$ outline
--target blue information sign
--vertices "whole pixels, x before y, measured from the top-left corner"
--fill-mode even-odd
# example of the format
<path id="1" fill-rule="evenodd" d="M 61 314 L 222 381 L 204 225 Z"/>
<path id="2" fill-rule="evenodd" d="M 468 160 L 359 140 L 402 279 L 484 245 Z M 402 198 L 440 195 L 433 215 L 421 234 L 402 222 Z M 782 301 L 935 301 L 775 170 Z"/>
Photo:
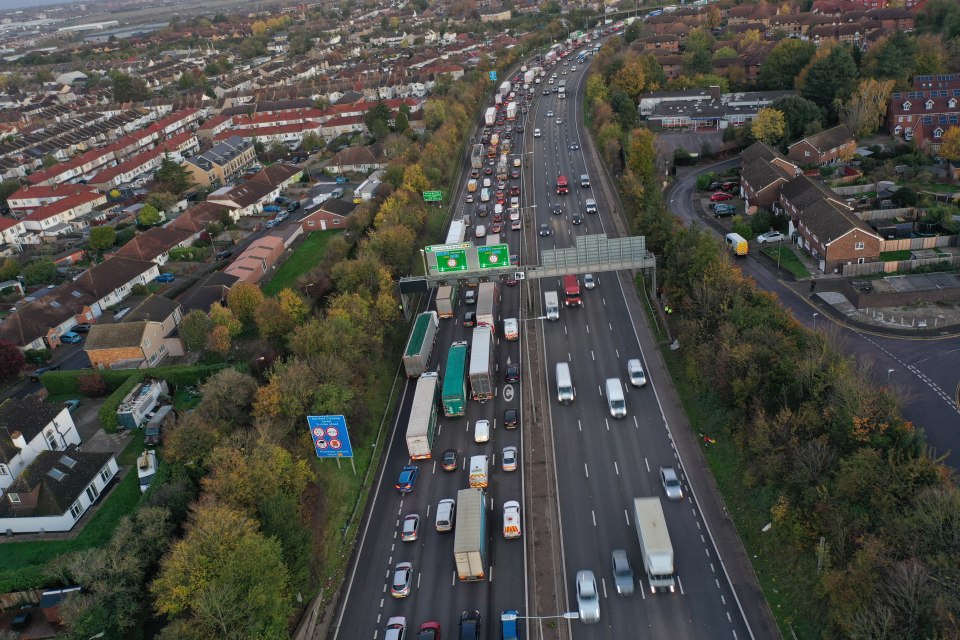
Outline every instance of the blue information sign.
<path id="1" fill-rule="evenodd" d="M 352 448 L 347 430 L 344 415 L 328 415 L 326 416 L 308 416 L 308 424 L 315 447 L 317 458 L 336 457 L 353 457 Z"/>
<path id="2" fill-rule="evenodd" d="M 496 82 L 497 78 L 497 71 L 493 70 L 489 72 L 489 77 L 491 82 Z"/>

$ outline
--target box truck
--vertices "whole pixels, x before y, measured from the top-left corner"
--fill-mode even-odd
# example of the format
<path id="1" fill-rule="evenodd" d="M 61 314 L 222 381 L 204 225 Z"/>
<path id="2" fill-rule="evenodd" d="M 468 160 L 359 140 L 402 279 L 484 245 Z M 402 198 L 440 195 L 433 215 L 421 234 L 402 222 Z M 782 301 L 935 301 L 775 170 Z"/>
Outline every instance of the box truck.
<path id="1" fill-rule="evenodd" d="M 454 543 L 454 558 L 459 581 L 479 581 L 484 579 L 486 575 L 485 566 L 487 558 L 487 523 L 486 502 L 484 493 L 481 489 L 472 488 L 459 490 L 457 496 L 458 512 Z"/>
<path id="2" fill-rule="evenodd" d="M 496 120 L 497 108 L 493 107 L 486 108 L 484 121 L 486 126 L 493 126 Z"/>
<path id="3" fill-rule="evenodd" d="M 495 334 L 496 306 L 498 293 L 495 282 L 483 282 L 478 287 L 478 296 L 476 314 L 476 321 L 478 325 L 483 324 L 489 325 L 489 330 Z"/>
<path id="4" fill-rule="evenodd" d="M 510 93 L 511 89 L 511 83 L 508 81 L 504 81 L 499 88 L 499 95 L 506 97 Z"/>
<path id="5" fill-rule="evenodd" d="M 454 314 L 453 310 L 456 303 L 456 285 L 445 285 L 437 287 L 436 306 L 437 315 L 441 318 L 451 318 Z"/>
<path id="6" fill-rule="evenodd" d="M 438 399 L 440 387 L 439 373 L 435 372 L 425 372 L 417 382 L 406 433 L 406 441 L 409 457 L 416 460 L 423 459 L 430 459 L 437 425 Z"/>
<path id="7" fill-rule="evenodd" d="M 475 144 L 472 149 L 471 156 L 471 167 L 475 169 L 481 169 L 483 165 L 483 161 L 484 151 L 482 144 Z"/>
<path id="8" fill-rule="evenodd" d="M 644 567 L 652 594 L 662 590 L 675 591 L 673 550 L 662 507 L 659 497 L 634 498 L 635 518 Z"/>
<path id="9" fill-rule="evenodd" d="M 466 341 L 452 343 L 448 352 L 442 387 L 441 399 L 445 417 L 458 417 L 465 415 L 466 397 L 467 390 L 466 383 L 466 365 L 469 348 Z"/>
<path id="10" fill-rule="evenodd" d="M 517 115 L 517 107 L 516 102 L 512 101 L 508 103 L 506 113 L 506 120 L 515 120 Z"/>
<path id="11" fill-rule="evenodd" d="M 479 401 L 485 401 L 493 398 L 493 392 L 495 383 L 493 369 L 493 335 L 491 327 L 478 325 L 473 330 L 469 375 L 472 398 Z"/>
<path id="12" fill-rule="evenodd" d="M 559 305 L 557 292 L 553 291 L 548 291 L 544 293 L 545 301 L 545 311 L 547 320 L 554 321 L 559 319 Z"/>
<path id="13" fill-rule="evenodd" d="M 428 311 L 418 315 L 415 322 L 403 356 L 403 363 L 407 377 L 412 378 L 418 377 L 426 371 L 438 328 L 438 317 L 436 312 Z"/>

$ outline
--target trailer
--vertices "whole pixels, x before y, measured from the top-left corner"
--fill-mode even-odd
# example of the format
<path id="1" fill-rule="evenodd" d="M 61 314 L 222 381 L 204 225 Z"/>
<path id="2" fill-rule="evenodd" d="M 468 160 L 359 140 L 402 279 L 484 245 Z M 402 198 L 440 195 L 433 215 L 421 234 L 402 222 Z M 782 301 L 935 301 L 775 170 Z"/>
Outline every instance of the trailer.
<path id="1" fill-rule="evenodd" d="M 486 126 L 493 126 L 495 122 L 497 113 L 497 108 L 493 107 L 486 108 L 484 120 Z"/>
<path id="2" fill-rule="evenodd" d="M 456 285 L 445 285 L 437 287 L 436 306 L 437 315 L 441 318 L 451 318 L 454 314 L 453 310 L 456 303 L 456 296 L 457 290 Z"/>
<path id="3" fill-rule="evenodd" d="M 415 460 L 430 459 L 437 426 L 438 400 L 440 389 L 440 381 L 438 372 L 425 372 L 417 382 L 406 433 L 406 441 L 409 457 Z"/>
<path id="4" fill-rule="evenodd" d="M 524 84 L 528 84 L 532 83 L 537 74 L 536 69 L 528 69 L 524 74 Z"/>
<path id="5" fill-rule="evenodd" d="M 483 282 L 478 287 L 476 315 L 476 321 L 478 325 L 487 324 L 491 331 L 495 334 L 496 318 L 496 309 L 498 294 L 496 284 L 492 282 Z"/>
<path id="6" fill-rule="evenodd" d="M 475 169 L 480 169 L 483 165 L 483 160 L 484 150 L 482 144 L 475 144 L 472 149 L 471 156 L 471 167 Z"/>
<path id="7" fill-rule="evenodd" d="M 471 395 L 474 400 L 483 401 L 492 399 L 495 382 L 493 367 L 493 334 L 491 326 L 478 325 L 473 329 L 469 374 L 471 389 Z"/>
<path id="8" fill-rule="evenodd" d="M 508 81 L 504 81 L 499 88 L 499 95 L 506 97 L 510 93 L 511 89 L 511 83 Z"/>
<path id="9" fill-rule="evenodd" d="M 465 415 L 465 409 L 467 397 L 466 372 L 465 370 L 469 348 L 467 341 L 453 343 L 448 352 L 442 387 L 441 400 L 445 417 L 459 417 Z"/>
<path id="10" fill-rule="evenodd" d="M 415 378 L 421 376 L 427 367 L 435 339 L 438 325 L 437 312 L 429 311 L 418 315 L 410 335 L 403 358 L 403 362 L 406 374 L 410 378 Z"/>
<path id="11" fill-rule="evenodd" d="M 454 558 L 459 581 L 477 581 L 484 580 L 486 576 L 485 568 L 487 557 L 487 513 L 485 495 L 481 489 L 459 489 L 457 496 L 458 511 L 454 542 Z"/>
<path id="12" fill-rule="evenodd" d="M 506 111 L 506 120 L 515 120 L 517 115 L 517 107 L 516 102 L 512 101 L 508 103 Z"/>
<path id="13" fill-rule="evenodd" d="M 635 521 L 644 565 L 651 592 L 655 593 L 659 590 L 667 590 L 674 592 L 675 586 L 673 549 L 659 497 L 634 498 Z"/>
<path id="14" fill-rule="evenodd" d="M 463 220 L 452 220 L 446 239 L 445 244 L 458 244 L 464 242 L 466 233 L 466 227 Z"/>

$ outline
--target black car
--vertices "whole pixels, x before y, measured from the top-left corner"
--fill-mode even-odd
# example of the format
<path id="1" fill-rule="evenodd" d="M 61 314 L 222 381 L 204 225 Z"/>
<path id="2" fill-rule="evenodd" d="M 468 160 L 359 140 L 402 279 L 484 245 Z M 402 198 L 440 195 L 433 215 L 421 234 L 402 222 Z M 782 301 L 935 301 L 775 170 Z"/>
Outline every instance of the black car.
<path id="1" fill-rule="evenodd" d="M 520 365 L 516 363 L 512 363 L 507 366 L 506 370 L 505 377 L 506 382 L 510 383 L 515 382 L 519 382 L 520 378 Z"/>
<path id="2" fill-rule="evenodd" d="M 521 174 L 520 173 L 520 169 L 518 168 L 513 168 L 510 175 L 512 179 L 519 179 Z"/>
<path id="3" fill-rule="evenodd" d="M 461 615 L 459 625 L 459 640 L 479 640 L 480 636 L 481 618 L 479 611 L 464 611 Z"/>
<path id="4" fill-rule="evenodd" d="M 554 215 L 562 215 L 562 209 L 561 207 L 558 203 L 557 205 L 553 205 L 551 209 L 551 213 Z"/>
<path id="5" fill-rule="evenodd" d="M 486 217 L 488 214 L 488 208 L 486 204 L 482 204 L 477 207 L 476 214 L 479 217 Z"/>
<path id="6" fill-rule="evenodd" d="M 582 217 L 580 213 L 574 213 L 571 217 L 572 224 L 577 225 L 579 225 L 583 222 Z"/>
<path id="7" fill-rule="evenodd" d="M 456 471 L 458 467 L 458 452 L 454 449 L 446 449 L 442 455 L 442 469 L 445 471 Z"/>
<path id="8" fill-rule="evenodd" d="M 519 414 L 518 410 L 514 408 L 510 408 L 505 410 L 503 419 L 504 423 L 504 427 L 508 429 L 513 429 L 517 427 L 519 422 Z"/>
<path id="9" fill-rule="evenodd" d="M 219 261 L 225 260 L 229 259 L 232 255 L 232 250 L 222 250 L 216 254 L 215 258 Z"/>
<path id="10" fill-rule="evenodd" d="M 40 377 L 45 373 L 49 371 L 56 371 L 61 369 L 61 364 L 51 364 L 37 369 L 33 371 L 30 375 L 30 379 L 34 381 L 39 381 Z"/>
<path id="11" fill-rule="evenodd" d="M 292 212 L 300 208 L 300 206 L 301 206 L 299 201 L 294 201 L 287 205 L 287 208 L 286 206 L 288 212 Z"/>
<path id="12" fill-rule="evenodd" d="M 88 333 L 92 325 L 88 323 L 82 323 L 74 326 L 71 330 L 76 333 Z"/>
<path id="13" fill-rule="evenodd" d="M 472 327 L 476 326 L 476 315 L 474 311 L 469 311 L 464 314 L 463 321 L 463 327 Z"/>

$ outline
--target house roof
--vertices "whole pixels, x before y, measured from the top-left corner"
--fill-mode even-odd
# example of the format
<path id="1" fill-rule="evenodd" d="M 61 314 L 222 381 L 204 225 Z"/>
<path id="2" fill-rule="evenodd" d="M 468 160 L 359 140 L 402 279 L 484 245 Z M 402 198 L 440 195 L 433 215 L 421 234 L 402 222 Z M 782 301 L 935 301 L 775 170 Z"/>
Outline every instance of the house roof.
<path id="1" fill-rule="evenodd" d="M 0 500 L 0 518 L 9 517 L 32 517 L 61 515 L 65 513 L 102 469 L 115 455 L 111 452 L 83 452 L 75 450 L 66 451 L 42 451 L 37 457 L 18 477 L 7 489 L 7 493 L 29 493 L 39 488 L 37 505 L 32 507 L 19 506 L 15 508 L 8 500 Z"/>
<path id="2" fill-rule="evenodd" d="M 221 212 L 225 210 L 229 210 L 233 207 L 220 203 L 206 202 L 202 202 L 190 208 L 178 217 L 165 228 L 181 229 L 193 233 L 198 233 L 204 230 L 210 223 L 219 221 Z"/>
<path id="3" fill-rule="evenodd" d="M 838 196 L 807 176 L 801 174 L 791 180 L 782 188 L 781 193 L 782 197 L 787 200 L 797 208 L 801 212 L 815 202 L 826 199 L 836 199 Z"/>
<path id="4" fill-rule="evenodd" d="M 24 346 L 42 337 L 47 336 L 52 327 L 58 326 L 68 319 L 83 312 L 84 308 L 96 300 L 88 293 L 71 285 L 62 285 L 49 294 L 25 304 L 7 317 L 0 325 L 0 337 L 10 340 L 19 346 Z"/>
<path id="5" fill-rule="evenodd" d="M 134 237 L 116 252 L 117 255 L 142 260 L 152 260 L 194 236 L 194 232 L 173 227 L 168 225 L 167 227 L 154 227 Z"/>
<path id="6" fill-rule="evenodd" d="M 339 152 L 323 165 L 326 166 L 333 166 L 344 165 L 348 166 L 357 165 L 364 165 L 381 164 L 383 154 L 382 145 L 377 144 L 368 146 L 358 146 L 348 147 Z"/>
<path id="7" fill-rule="evenodd" d="M 212 194 L 208 197 L 208 201 L 219 202 L 229 201 L 234 203 L 239 207 L 244 208 L 257 203 L 261 201 L 276 188 L 273 186 L 259 182 L 248 181 L 231 188 L 221 196 L 217 196 Z"/>
<path id="8" fill-rule="evenodd" d="M 33 210 L 24 220 L 37 221 L 44 220 L 57 215 L 91 203 L 98 203 L 106 201 L 106 196 L 93 189 L 87 189 L 38 207 Z"/>
<path id="9" fill-rule="evenodd" d="M 31 397 L 24 399 L 10 398 L 0 406 L 0 461 L 8 463 L 19 453 L 19 449 L 12 441 L 13 436 L 19 433 L 28 444 L 42 433 L 43 429 L 48 425 L 61 413 L 66 410 L 65 405 L 58 403 L 44 403 Z"/>
<path id="10" fill-rule="evenodd" d="M 855 138 L 851 130 L 843 124 L 807 137 L 791 145 L 790 148 L 804 141 L 821 152 L 829 151 L 848 143 L 855 142 Z"/>
<path id="11" fill-rule="evenodd" d="M 96 324 L 91 327 L 84 345 L 84 351 L 95 351 L 99 350 L 138 347 L 142 344 L 143 337 L 149 321 L 141 320 L 142 321 Z"/>
<path id="12" fill-rule="evenodd" d="M 774 150 L 760 142 L 756 142 L 741 153 L 741 176 L 744 182 L 759 191 L 773 184 L 779 180 L 784 182 L 792 176 L 776 161 L 782 160 L 782 156 Z"/>
<path id="13" fill-rule="evenodd" d="M 810 230 L 826 246 L 855 229 L 880 239 L 877 233 L 856 216 L 839 205 L 829 200 L 820 199 L 811 204 L 800 213 L 800 222 Z"/>
<path id="14" fill-rule="evenodd" d="M 347 201 L 336 198 L 331 198 L 322 204 L 320 210 L 342 216 L 347 216 L 358 206 L 351 201 Z"/>
<path id="15" fill-rule="evenodd" d="M 215 271 L 197 283 L 180 297 L 179 301 L 185 314 L 197 309 L 207 313 L 213 304 L 223 302 L 230 288 L 239 281 L 239 277 L 220 271 Z"/>
<path id="16" fill-rule="evenodd" d="M 161 322 L 173 315 L 181 306 L 178 301 L 154 294 L 149 294 L 145 296 L 132 296 L 125 301 L 130 310 L 123 318 L 121 322 L 133 322 L 144 320 Z"/>
<path id="17" fill-rule="evenodd" d="M 293 166 L 282 162 L 277 162 L 264 168 L 249 179 L 248 182 L 255 181 L 269 186 L 272 188 L 279 186 L 296 174 L 300 173 L 303 170 Z"/>
<path id="18" fill-rule="evenodd" d="M 94 296 L 94 301 L 99 300 L 123 286 L 156 267 L 155 263 L 147 261 L 121 256 L 113 256 L 102 263 L 86 271 L 74 281 L 74 285 Z"/>

